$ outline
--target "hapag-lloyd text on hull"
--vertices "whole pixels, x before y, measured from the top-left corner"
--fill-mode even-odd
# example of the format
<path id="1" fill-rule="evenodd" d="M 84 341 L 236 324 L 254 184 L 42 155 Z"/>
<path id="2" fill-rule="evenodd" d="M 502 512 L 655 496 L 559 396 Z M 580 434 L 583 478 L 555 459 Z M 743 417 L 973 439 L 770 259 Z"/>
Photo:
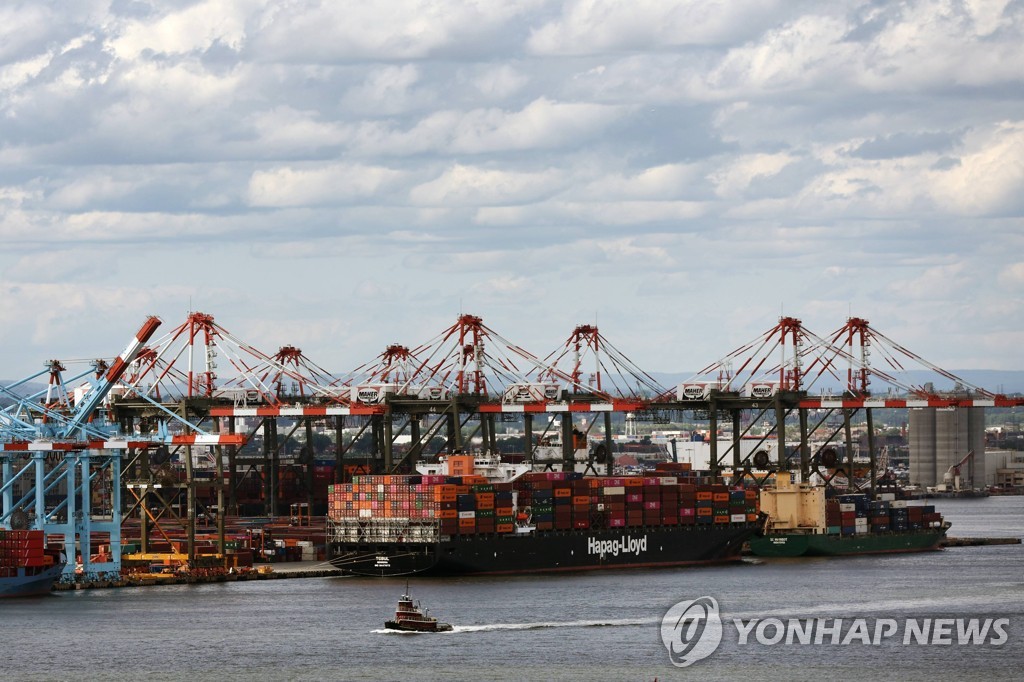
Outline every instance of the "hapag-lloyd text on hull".
<path id="1" fill-rule="evenodd" d="M 639 538 L 623 535 L 622 537 L 610 540 L 600 540 L 592 537 L 588 539 L 588 554 L 593 555 L 598 555 L 603 558 L 606 554 L 616 557 L 622 554 L 633 554 L 638 556 L 642 553 L 647 551 L 648 540 L 646 535 Z"/>

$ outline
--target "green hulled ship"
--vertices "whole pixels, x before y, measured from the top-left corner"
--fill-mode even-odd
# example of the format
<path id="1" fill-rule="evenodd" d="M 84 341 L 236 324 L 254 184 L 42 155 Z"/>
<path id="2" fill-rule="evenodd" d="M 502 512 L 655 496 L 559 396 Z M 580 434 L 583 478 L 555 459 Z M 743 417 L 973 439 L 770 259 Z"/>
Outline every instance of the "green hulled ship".
<path id="1" fill-rule="evenodd" d="M 750 550 L 754 555 L 764 557 L 835 556 L 916 552 L 938 549 L 950 525 L 931 505 L 910 505 L 883 495 L 873 500 L 862 494 L 841 495 L 827 500 L 824 488 L 781 481 L 777 486 L 763 489 L 761 493 L 761 507 L 770 517 L 768 531 L 762 536 L 750 538 Z"/>
<path id="2" fill-rule="evenodd" d="M 942 528 L 925 530 L 882 533 L 866 533 L 850 535 L 811 534 L 807 533 L 772 533 L 749 540 L 751 553 L 761 557 L 840 556 L 867 554 L 918 552 L 938 549 L 949 525 L 945 522 Z"/>

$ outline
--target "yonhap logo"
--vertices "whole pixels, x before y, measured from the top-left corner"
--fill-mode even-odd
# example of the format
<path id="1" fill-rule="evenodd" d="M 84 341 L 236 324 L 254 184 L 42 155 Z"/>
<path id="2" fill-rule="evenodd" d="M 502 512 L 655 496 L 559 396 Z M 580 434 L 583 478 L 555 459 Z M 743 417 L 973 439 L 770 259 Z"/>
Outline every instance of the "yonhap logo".
<path id="1" fill-rule="evenodd" d="M 691 601 L 680 602 L 671 607 L 662 619 L 661 632 L 662 641 L 668 650 L 671 662 L 678 667 L 686 667 L 711 655 L 718 647 L 722 639 L 722 625 L 717 601 L 713 598 L 705 596 Z"/>
<path id="2" fill-rule="evenodd" d="M 817 646 L 887 646 L 1002 647 L 1010 641 L 1011 620 L 1007 618 L 979 617 L 941 618 L 877 618 L 867 617 L 845 618 L 815 617 L 782 619 L 777 617 L 722 620 L 718 603 L 713 597 L 705 596 L 693 600 L 676 603 L 667 611 L 661 622 L 661 637 L 672 664 L 678 667 L 686 667 L 713 654 L 721 644 L 726 629 L 730 628 L 730 645 L 770 647 Z"/>

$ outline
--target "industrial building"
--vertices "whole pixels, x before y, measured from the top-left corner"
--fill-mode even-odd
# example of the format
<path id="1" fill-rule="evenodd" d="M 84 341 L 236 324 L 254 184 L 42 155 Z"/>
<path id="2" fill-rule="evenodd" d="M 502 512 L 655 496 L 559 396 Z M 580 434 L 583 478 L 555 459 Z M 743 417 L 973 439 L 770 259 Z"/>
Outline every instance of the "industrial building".
<path id="1" fill-rule="evenodd" d="M 985 407 L 922 407 L 909 410 L 909 451 L 910 483 L 926 488 L 944 484 L 945 475 L 959 469 L 964 488 L 983 488 L 989 483 L 985 462 Z"/>

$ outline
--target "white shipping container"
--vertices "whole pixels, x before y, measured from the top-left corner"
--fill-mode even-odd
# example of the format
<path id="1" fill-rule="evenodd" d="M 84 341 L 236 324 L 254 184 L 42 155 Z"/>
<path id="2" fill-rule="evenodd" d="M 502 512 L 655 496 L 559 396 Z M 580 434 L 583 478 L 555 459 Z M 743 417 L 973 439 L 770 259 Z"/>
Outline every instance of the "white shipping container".
<path id="1" fill-rule="evenodd" d="M 839 506 L 841 512 L 856 512 L 856 505 L 852 503 L 841 503 Z"/>
<path id="2" fill-rule="evenodd" d="M 509 385 L 505 390 L 502 399 L 503 403 L 522 403 L 548 401 L 559 399 L 561 393 L 559 384 L 549 383 L 517 383 Z"/>
<path id="3" fill-rule="evenodd" d="M 876 496 L 879 501 L 888 501 L 890 502 L 895 500 L 895 493 L 882 493 Z"/>
<path id="4" fill-rule="evenodd" d="M 746 514 L 732 514 L 730 517 L 731 522 L 736 523 L 741 523 L 746 521 Z"/>
<path id="5" fill-rule="evenodd" d="M 775 395 L 779 390 L 779 382 L 755 382 L 743 386 L 741 393 L 742 397 L 759 398 L 769 398 Z"/>
<path id="6" fill-rule="evenodd" d="M 466 519 L 470 519 L 475 518 L 475 511 L 460 511 L 458 514 L 459 518 Z"/>
<path id="7" fill-rule="evenodd" d="M 678 477 L 660 477 L 660 485 L 678 485 Z"/>
<path id="8" fill-rule="evenodd" d="M 903 500 L 896 501 L 892 501 L 890 505 L 890 509 L 904 509 L 908 507 L 907 501 Z"/>
<path id="9" fill-rule="evenodd" d="M 376 404 L 383 403 L 386 396 L 396 393 L 398 386 L 397 384 L 366 384 L 351 387 L 350 398 L 351 401 L 365 404 Z"/>
<path id="10" fill-rule="evenodd" d="M 447 400 L 450 396 L 448 390 L 443 387 L 437 386 L 425 386 L 421 387 L 415 387 L 415 393 L 416 397 L 422 400 Z"/>
<path id="11" fill-rule="evenodd" d="M 722 386 L 721 382 L 694 382 L 690 383 L 682 383 L 677 386 L 677 398 L 679 401 L 690 400 L 702 400 L 708 398 L 712 390 L 720 390 Z"/>
<path id="12" fill-rule="evenodd" d="M 623 486 L 610 486 L 602 488 L 605 495 L 624 495 L 626 488 Z"/>

